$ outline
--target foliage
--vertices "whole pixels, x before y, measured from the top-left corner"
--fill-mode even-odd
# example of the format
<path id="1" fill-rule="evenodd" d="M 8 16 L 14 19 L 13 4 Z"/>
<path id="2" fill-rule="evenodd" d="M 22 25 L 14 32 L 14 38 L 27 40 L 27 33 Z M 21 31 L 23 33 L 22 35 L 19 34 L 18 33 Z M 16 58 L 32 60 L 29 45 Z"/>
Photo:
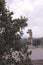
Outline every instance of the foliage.
<path id="1" fill-rule="evenodd" d="M 33 39 L 33 44 L 35 47 L 39 46 L 41 42 L 40 39 L 36 38 L 37 39 Z"/>
<path id="2" fill-rule="evenodd" d="M 27 22 L 26 24 L 27 18 L 25 16 L 24 19 L 21 15 L 21 18 L 16 19 L 12 19 L 13 12 L 8 11 L 5 6 L 5 0 L 0 0 L 0 58 L 1 62 L 0 60 L 0 65 L 12 65 L 10 64 L 14 63 L 14 65 L 17 65 L 17 62 L 14 61 L 16 60 L 12 58 L 12 54 L 14 50 L 14 54 L 16 50 L 17 52 L 21 51 L 22 48 L 21 37 L 22 32 L 21 34 L 23 28 L 28 25 L 27 24 Z M 19 64 L 21 63 L 22 65 L 21 61 Z M 19 56 L 21 57 L 20 54 Z M 18 33 L 19 31 L 19 35 Z M 15 57 L 14 55 L 13 57 Z M 27 63 L 27 61 L 25 62 Z M 25 54 L 26 54 L 26 53 L 25 52 Z M 26 58 L 27 58 L 27 57 L 26 56 Z M 23 64 L 24 65 L 24 62 Z M 27 64 L 27 65 L 28 65 L 29 64 Z"/>

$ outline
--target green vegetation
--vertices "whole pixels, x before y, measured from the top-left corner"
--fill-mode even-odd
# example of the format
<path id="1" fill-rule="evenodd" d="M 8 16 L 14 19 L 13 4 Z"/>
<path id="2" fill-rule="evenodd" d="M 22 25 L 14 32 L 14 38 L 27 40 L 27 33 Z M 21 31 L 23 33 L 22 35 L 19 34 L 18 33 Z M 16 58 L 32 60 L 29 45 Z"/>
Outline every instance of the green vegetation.
<path id="1" fill-rule="evenodd" d="M 27 52 L 27 50 L 28 48 L 25 47 L 23 48 L 22 41 L 21 41 L 21 36 L 23 33 L 22 31 L 25 26 L 27 26 L 27 23 L 26 22 L 27 22 L 27 18 L 26 17 L 23 17 L 21 16 L 20 18 L 17 19 L 12 19 L 13 12 L 10 12 L 8 9 L 6 9 L 6 7 L 5 7 L 5 0 L 0 0 L 0 65 L 31 65 L 31 59 L 29 59 L 28 55 L 30 55 L 30 53 L 29 52 Z M 15 59 L 15 55 L 17 55 L 17 58 Z M 25 55 L 26 58 L 24 59 L 24 56 L 21 55 Z M 18 62 L 17 59 L 20 59 Z M 18 34 L 18 32 L 20 33 Z M 25 49 L 24 49 L 25 48 Z M 23 49 L 23 50 L 22 49 Z M 22 53 L 22 54 L 21 54 Z"/>
<path id="2" fill-rule="evenodd" d="M 40 38 L 41 43 L 40 44 L 43 48 L 43 38 Z"/>
<path id="3" fill-rule="evenodd" d="M 37 39 L 33 39 L 33 45 L 36 46 L 42 46 L 43 48 L 43 38 L 35 38 Z"/>
<path id="4" fill-rule="evenodd" d="M 35 47 L 42 46 L 43 48 L 43 38 L 33 38 L 33 44 Z M 22 39 L 22 41 L 24 44 L 25 45 L 30 45 L 29 41 L 27 40 L 29 39 L 24 38 L 26 39 Z"/>

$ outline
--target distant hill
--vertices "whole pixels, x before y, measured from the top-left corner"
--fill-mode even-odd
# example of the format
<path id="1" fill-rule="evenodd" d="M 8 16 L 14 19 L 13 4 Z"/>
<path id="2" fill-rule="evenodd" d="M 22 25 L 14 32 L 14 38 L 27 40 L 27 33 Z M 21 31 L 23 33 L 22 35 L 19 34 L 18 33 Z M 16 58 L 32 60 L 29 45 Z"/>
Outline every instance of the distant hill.
<path id="1" fill-rule="evenodd" d="M 42 45 L 43 47 L 43 38 L 33 38 L 33 45 L 36 46 Z M 25 39 L 22 39 L 23 44 L 26 45 L 30 45 L 30 43 L 27 38 L 23 38 Z"/>
<path id="2" fill-rule="evenodd" d="M 40 46 L 41 44 L 43 48 L 43 38 L 40 38 L 41 41 Z"/>

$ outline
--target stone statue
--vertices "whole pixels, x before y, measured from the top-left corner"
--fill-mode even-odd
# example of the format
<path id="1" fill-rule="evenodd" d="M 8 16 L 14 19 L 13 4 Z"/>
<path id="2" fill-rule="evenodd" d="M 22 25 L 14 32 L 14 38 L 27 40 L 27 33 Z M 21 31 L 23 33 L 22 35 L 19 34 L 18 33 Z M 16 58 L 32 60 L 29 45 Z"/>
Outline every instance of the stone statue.
<path id="1" fill-rule="evenodd" d="M 33 41 L 32 36 L 32 30 L 30 28 L 27 33 L 29 34 L 29 40 L 28 40 L 32 46 Z"/>

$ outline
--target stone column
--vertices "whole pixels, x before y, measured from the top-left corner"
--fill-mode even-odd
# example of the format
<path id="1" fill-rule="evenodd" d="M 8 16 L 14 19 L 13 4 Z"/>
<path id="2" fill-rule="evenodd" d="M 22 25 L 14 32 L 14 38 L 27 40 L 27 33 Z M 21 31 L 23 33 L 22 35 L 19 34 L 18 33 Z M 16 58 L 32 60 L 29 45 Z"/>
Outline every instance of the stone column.
<path id="1" fill-rule="evenodd" d="M 30 28 L 27 33 L 29 34 L 29 41 L 32 46 L 33 43 L 32 34 L 32 30 Z"/>

